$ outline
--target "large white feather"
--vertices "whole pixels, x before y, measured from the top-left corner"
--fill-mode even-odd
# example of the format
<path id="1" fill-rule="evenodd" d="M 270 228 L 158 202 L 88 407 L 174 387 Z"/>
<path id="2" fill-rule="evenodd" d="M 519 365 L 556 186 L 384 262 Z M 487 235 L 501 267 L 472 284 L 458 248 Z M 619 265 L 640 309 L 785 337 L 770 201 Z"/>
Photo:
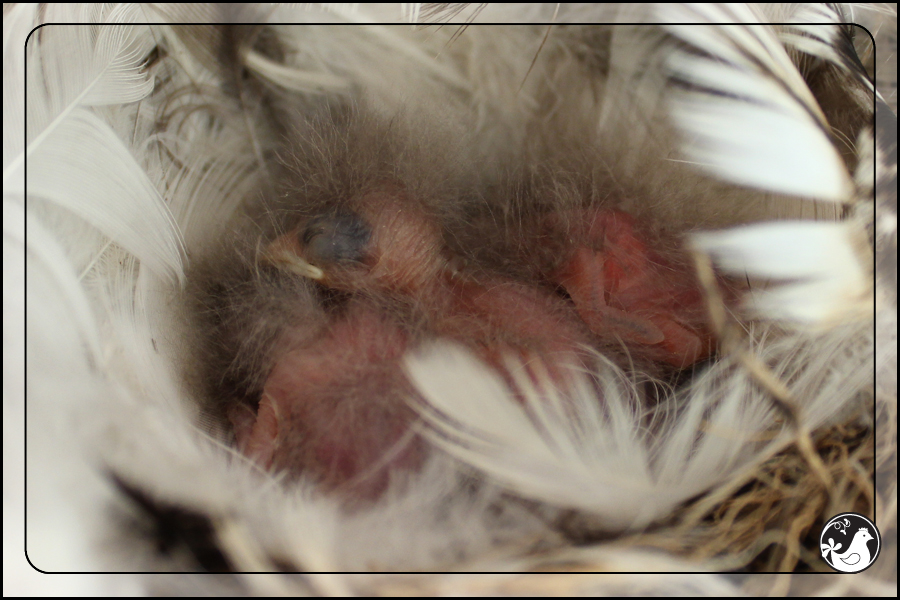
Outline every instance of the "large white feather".
<path id="1" fill-rule="evenodd" d="M 674 51 L 666 63 L 672 75 L 689 87 L 674 94 L 671 115 L 685 135 L 684 150 L 696 165 L 728 181 L 782 193 L 840 202 L 851 199 L 853 188 L 847 168 L 830 141 L 827 122 L 816 101 L 772 29 L 764 24 L 746 28 L 738 23 L 758 23 L 757 16 L 743 5 L 669 5 L 659 9 L 661 18 L 672 23 L 733 23 L 722 27 L 699 27 L 691 25 L 667 25 L 666 29 L 689 46 L 691 51 Z"/>
<path id="2" fill-rule="evenodd" d="M 739 277 L 743 275 L 772 281 L 761 289 L 752 289 L 749 295 L 750 308 L 759 316 L 806 324 L 832 325 L 845 319 L 870 317 L 872 312 L 872 280 L 858 254 L 865 247 L 856 223 L 827 223 L 783 221 L 772 223 L 740 227 L 720 232 L 697 233 L 691 237 L 695 246 L 710 255 L 725 272 Z"/>
<path id="3" fill-rule="evenodd" d="M 32 34 L 26 49 L 28 106 L 26 143 L 4 163 L 4 198 L 24 200 L 25 184 L 31 197 L 47 202 L 42 211 L 63 209 L 84 219 L 114 241 L 127 248 L 158 274 L 176 279 L 182 277 L 181 246 L 178 230 L 160 195 L 119 135 L 95 111 L 96 107 L 134 103 L 148 96 L 154 85 L 142 68 L 153 39 L 146 28 L 117 26 L 140 15 L 134 7 L 117 7 L 105 14 L 105 9 L 87 6 L 65 15 L 52 7 L 46 17 L 107 23 L 105 27 L 87 26 L 47 25 Z M 70 230 L 56 233 L 70 238 L 70 245 L 85 242 L 84 236 Z M 4 113 L 4 120 L 15 132 L 19 115 Z M 99 254 L 103 247 L 98 240 L 93 251 Z M 28 181 L 23 183 L 22 173 L 27 165 Z"/>
<path id="4" fill-rule="evenodd" d="M 180 238 L 177 228 L 162 198 L 130 151 L 110 127 L 90 111 L 78 108 L 70 110 L 64 119 L 47 131 L 28 159 L 26 184 L 29 197 L 49 202 L 82 218 L 138 257 L 147 268 L 175 280 L 182 278 Z M 24 195 L 25 191 L 10 185 L 11 193 Z"/>
<path id="5" fill-rule="evenodd" d="M 511 359 L 506 366 L 515 387 L 511 387 L 468 352 L 455 346 L 443 345 L 407 359 L 405 368 L 427 403 L 416 406 L 431 427 L 430 438 L 447 452 L 523 495 L 564 508 L 585 511 L 596 519 L 597 526 L 607 531 L 639 530 L 670 513 L 676 506 L 722 482 L 749 471 L 790 441 L 791 433 L 773 424 L 776 409 L 764 400 L 766 394 L 747 375 L 723 362 L 698 378 L 694 384 L 665 401 L 666 409 L 651 417 L 641 399 L 641 386 L 601 359 L 592 375 L 574 373 L 565 384 L 555 383 L 538 359 L 526 362 Z M 852 388 L 867 381 L 873 362 L 865 353 L 821 353 L 813 373 L 833 371 L 831 376 L 816 381 L 809 379 L 810 370 L 797 363 L 793 348 L 802 337 L 779 341 L 763 341 L 756 349 L 769 361 L 775 361 L 777 375 L 791 382 L 803 407 L 803 425 L 813 429 L 843 411 L 853 399 Z M 866 322 L 816 337 L 826 348 L 843 344 L 862 350 L 871 341 Z"/>

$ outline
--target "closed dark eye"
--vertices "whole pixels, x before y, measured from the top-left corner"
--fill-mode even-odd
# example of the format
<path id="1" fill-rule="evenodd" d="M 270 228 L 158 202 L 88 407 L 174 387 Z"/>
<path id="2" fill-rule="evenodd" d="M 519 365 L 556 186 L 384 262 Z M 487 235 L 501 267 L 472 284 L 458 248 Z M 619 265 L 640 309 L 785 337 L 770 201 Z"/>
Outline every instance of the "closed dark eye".
<path id="1" fill-rule="evenodd" d="M 363 262 L 366 256 L 367 247 L 371 236 L 371 232 L 368 226 L 362 218 L 352 213 L 340 213 L 332 215 L 317 217 L 311 220 L 301 232 L 300 240 L 306 250 L 307 256 L 312 262 L 332 263 L 339 262 Z"/>

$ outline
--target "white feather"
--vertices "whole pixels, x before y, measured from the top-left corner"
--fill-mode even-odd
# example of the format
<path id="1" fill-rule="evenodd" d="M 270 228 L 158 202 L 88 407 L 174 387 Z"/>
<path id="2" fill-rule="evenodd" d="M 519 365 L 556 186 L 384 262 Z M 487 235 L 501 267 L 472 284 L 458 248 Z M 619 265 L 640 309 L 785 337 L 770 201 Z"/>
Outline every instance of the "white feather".
<path id="1" fill-rule="evenodd" d="M 799 5 L 788 5 L 782 18 L 772 14 L 774 23 L 784 23 L 775 29 L 778 38 L 787 48 L 820 58 L 839 66 L 845 68 L 843 61 L 835 48 L 835 42 L 840 34 L 843 23 L 839 5 L 831 5 L 823 3 L 811 3 Z"/>
<path id="2" fill-rule="evenodd" d="M 494 372 L 463 349 L 445 343 L 406 359 L 405 368 L 426 402 L 414 405 L 430 426 L 429 439 L 450 454 L 524 496 L 560 507 L 588 512 L 604 531 L 640 530 L 670 513 L 675 506 L 751 469 L 789 443 L 792 434 L 773 423 L 774 407 L 746 374 L 722 362 L 698 378 L 689 388 L 658 401 L 659 412 L 650 418 L 640 383 L 628 379 L 613 365 L 600 359 L 591 375 L 567 372 L 565 385 L 555 384 L 539 359 L 523 362 L 511 358 L 505 367 L 515 384 L 512 389 Z M 798 342 L 814 344 L 813 339 L 793 338 L 771 342 L 762 334 L 756 350 L 776 365 L 778 376 L 790 381 L 804 407 L 803 425 L 814 428 L 831 419 L 853 400 L 852 388 L 865 382 L 873 365 L 867 354 L 821 353 L 814 368 L 806 369 L 795 353 Z M 815 338 L 829 348 L 845 344 L 861 349 L 871 342 L 866 322 Z M 828 372 L 829 367 L 837 370 L 824 381 L 809 380 L 809 373 Z"/>
<path id="3" fill-rule="evenodd" d="M 698 166 L 728 181 L 776 192 L 838 202 L 847 201 L 852 197 L 852 181 L 844 163 L 829 139 L 827 122 L 810 91 L 772 30 L 765 25 L 744 27 L 737 24 L 758 22 L 754 14 L 742 5 L 705 5 L 673 6 L 660 9 L 661 18 L 669 22 L 732 23 L 721 27 L 699 27 L 690 25 L 667 25 L 666 29 L 689 46 L 693 52 L 674 51 L 666 64 L 675 79 L 700 88 L 677 91 L 672 98 L 672 117 L 685 135 L 684 151 Z"/>
<path id="4" fill-rule="evenodd" d="M 56 293 L 66 300 L 61 303 L 67 314 L 65 318 L 75 323 L 80 331 L 93 359 L 98 362 L 102 361 L 100 333 L 91 304 L 70 264 L 65 251 L 56 241 L 54 235 L 43 227 L 37 217 L 33 215 L 27 218 L 18 204 L 4 200 L 4 236 L 24 245 L 31 256 L 29 263 L 34 268 L 43 268 L 56 284 Z M 27 245 L 21 230 L 16 231 L 22 224 L 26 226 L 22 228 L 27 234 Z M 33 296 L 29 299 L 40 306 L 40 298 Z"/>
<path id="5" fill-rule="evenodd" d="M 848 319 L 871 317 L 873 303 L 871 277 L 858 254 L 862 235 L 855 222 L 829 223 L 783 221 L 742 227 L 719 232 L 696 233 L 692 237 L 694 245 L 707 254 L 726 272 L 733 275 L 776 280 L 763 289 L 752 289 L 749 295 L 750 308 L 759 316 L 810 325 L 832 325 Z"/>
<path id="6" fill-rule="evenodd" d="M 93 107 L 134 103 L 144 98 L 153 90 L 153 82 L 140 70 L 153 41 L 146 28 L 114 26 L 137 16 L 135 7 L 118 7 L 103 16 L 104 8 L 83 7 L 70 14 L 51 8 L 47 18 L 96 21 L 111 24 L 105 27 L 48 25 L 33 33 L 26 48 L 28 105 L 26 145 L 12 141 L 12 151 L 5 147 L 4 172 L 4 197 L 24 201 L 26 186 L 30 197 L 46 202 L 41 211 L 61 209 L 77 215 L 138 256 L 148 268 L 177 280 L 182 277 L 181 244 L 177 228 L 161 197 L 118 134 L 93 111 Z M 70 245 L 84 243 L 85 237 L 70 230 L 56 235 L 68 236 Z M 18 115 L 4 113 L 4 126 L 16 131 Z M 17 9 L 18 22 L 25 22 L 28 15 Z M 101 253 L 103 246 L 97 241 L 93 252 Z M 21 176 L 27 162 L 27 183 Z"/>
<path id="7" fill-rule="evenodd" d="M 3 59 L 4 63 L 3 76 L 3 138 L 4 142 L 3 151 L 4 189 L 7 184 L 8 178 L 7 173 L 15 159 L 21 155 L 24 144 L 24 111 L 25 84 L 24 70 L 26 50 L 24 41 L 34 25 L 36 6 L 19 4 L 10 7 L 4 14 L 3 23 Z M 18 178 L 24 176 L 19 171 Z"/>
<path id="8" fill-rule="evenodd" d="M 26 183 L 29 197 L 46 201 L 79 216 L 134 254 L 148 268 L 161 275 L 177 280 L 182 278 L 181 247 L 179 232 L 162 198 L 130 151 L 110 127 L 94 114 L 83 109 L 71 109 L 62 121 L 49 130 L 29 157 Z M 25 190 L 10 186 L 10 193 L 24 195 Z"/>
<path id="9" fill-rule="evenodd" d="M 12 171 L 21 167 L 25 159 L 41 149 L 42 143 L 59 126 L 64 125 L 70 113 L 78 107 L 113 105 L 137 101 L 147 96 L 153 90 L 153 84 L 140 69 L 152 41 L 147 30 L 133 27 L 101 27 L 52 25 L 53 17 L 78 22 L 115 24 L 133 20 L 136 16 L 134 7 L 122 6 L 115 8 L 104 18 L 100 7 L 83 4 L 80 9 L 73 9 L 74 14 L 57 14 L 52 6 L 45 17 L 50 24 L 44 26 L 31 37 L 27 50 L 29 103 L 25 154 L 16 155 L 4 171 L 4 182 Z"/>

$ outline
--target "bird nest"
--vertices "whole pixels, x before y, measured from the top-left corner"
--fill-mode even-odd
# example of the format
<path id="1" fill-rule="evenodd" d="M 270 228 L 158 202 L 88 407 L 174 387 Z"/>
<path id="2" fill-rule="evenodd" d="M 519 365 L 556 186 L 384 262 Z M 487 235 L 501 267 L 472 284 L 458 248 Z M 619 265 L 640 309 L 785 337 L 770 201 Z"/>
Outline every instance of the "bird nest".
<path id="1" fill-rule="evenodd" d="M 137 578 L 144 591 L 267 594 L 530 594 L 859 592 L 888 595 L 896 580 L 896 347 L 895 236 L 884 211 L 891 208 L 889 148 L 873 122 L 873 91 L 857 52 L 872 70 L 872 45 L 844 25 L 848 17 L 833 8 L 673 7 L 520 8 L 543 25 L 440 27 L 442 20 L 520 17 L 504 8 L 424 7 L 415 15 L 431 27 L 291 26 L 343 14 L 247 6 L 223 17 L 216 8 L 4 8 L 5 42 L 39 22 L 84 21 L 92 27 L 47 26 L 33 33 L 22 55 L 4 51 L 5 67 L 25 62 L 3 86 L 28 98 L 25 123 L 4 116 L 6 130 L 24 132 L 25 145 L 4 141 L 5 180 L 5 211 L 28 222 L 28 239 L 15 246 L 28 271 L 26 335 L 27 383 L 29 560 L 46 571 L 224 572 L 223 578 Z M 820 555 L 819 533 L 831 517 L 846 511 L 874 518 L 883 536 L 882 558 L 855 580 L 803 577 L 830 570 Z M 253 23 L 239 26 L 174 25 L 193 21 Z M 705 573 L 686 577 L 637 575 L 650 572 Z M 579 19 L 619 25 L 561 25 Z M 93 532 L 61 518 L 73 514 Z"/>

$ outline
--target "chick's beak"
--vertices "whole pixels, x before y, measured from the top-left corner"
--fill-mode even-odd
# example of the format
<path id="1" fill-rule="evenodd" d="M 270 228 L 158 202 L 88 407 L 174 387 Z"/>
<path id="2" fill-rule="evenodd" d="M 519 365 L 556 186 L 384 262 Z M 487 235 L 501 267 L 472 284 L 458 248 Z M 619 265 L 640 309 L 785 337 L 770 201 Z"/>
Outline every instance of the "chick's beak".
<path id="1" fill-rule="evenodd" d="M 303 256 L 303 252 L 297 239 L 296 233 L 292 232 L 281 236 L 267 246 L 261 257 L 261 261 L 304 277 L 319 281 L 324 280 L 325 274 L 322 269 L 309 263 Z"/>

